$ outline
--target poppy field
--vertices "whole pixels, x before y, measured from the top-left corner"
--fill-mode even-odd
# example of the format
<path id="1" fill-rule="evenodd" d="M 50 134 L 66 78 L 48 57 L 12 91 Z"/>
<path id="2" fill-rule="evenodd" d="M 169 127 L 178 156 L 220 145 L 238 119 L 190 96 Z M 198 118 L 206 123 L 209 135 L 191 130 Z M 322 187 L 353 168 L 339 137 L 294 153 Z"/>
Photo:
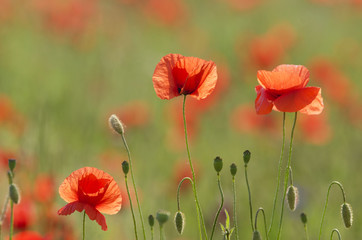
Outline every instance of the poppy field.
<path id="1" fill-rule="evenodd" d="M 362 30 L 362 0 L 213 0 L 209 1 L 167 0 L 0 0 L 0 177 L 0 213 L 0 239 L 29 240 L 118 239 L 125 240 L 152 239 L 199 240 L 286 239 L 362 239 L 361 205 L 362 163 Z"/>

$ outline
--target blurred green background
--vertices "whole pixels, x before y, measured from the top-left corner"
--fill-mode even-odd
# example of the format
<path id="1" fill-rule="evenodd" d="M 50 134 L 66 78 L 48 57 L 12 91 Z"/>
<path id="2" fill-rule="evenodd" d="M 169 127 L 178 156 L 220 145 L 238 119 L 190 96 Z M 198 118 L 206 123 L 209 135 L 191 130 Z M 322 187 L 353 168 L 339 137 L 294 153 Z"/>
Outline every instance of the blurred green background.
<path id="1" fill-rule="evenodd" d="M 305 239 L 303 226 L 299 217 L 301 212 L 307 213 L 309 230 L 312 240 L 317 236 L 328 185 L 333 179 L 342 182 L 354 211 L 354 224 L 351 229 L 345 229 L 340 216 L 341 194 L 338 188 L 332 189 L 322 238 L 328 238 L 333 227 L 340 229 L 343 239 L 362 239 L 361 213 L 362 149 L 362 97 L 360 93 L 362 88 L 362 6 L 361 1 L 305 0 L 296 1 L 284 0 L 106 0 L 0 0 L 0 149 L 2 172 L 1 191 L 4 198 L 7 190 L 6 165 L 8 156 L 18 159 L 16 181 L 22 191 L 23 199 L 28 199 L 32 206 L 31 216 L 15 231 L 34 230 L 56 239 L 80 239 L 82 214 L 77 212 L 67 217 L 58 217 L 55 212 L 65 204 L 57 192 L 58 185 L 73 171 L 84 166 L 97 167 L 111 174 L 125 192 L 121 163 L 127 156 L 119 136 L 112 133 L 107 123 L 109 115 L 115 112 L 126 125 L 126 136 L 133 156 L 136 181 L 141 195 L 144 217 L 156 213 L 158 209 L 165 209 L 174 214 L 176 210 L 176 192 L 178 180 L 188 174 L 187 157 L 183 139 L 181 97 L 167 101 L 158 99 L 153 89 L 152 76 L 155 67 L 163 55 L 173 53 L 213 60 L 218 67 L 219 79 L 215 91 L 208 99 L 199 102 L 188 98 L 186 107 L 191 144 L 191 154 L 197 170 L 199 196 L 209 231 L 220 200 L 212 161 L 217 155 L 223 158 L 222 184 L 225 192 L 225 207 L 232 213 L 231 177 L 229 173 L 229 165 L 234 162 L 240 167 L 237 175 L 238 215 L 240 239 L 250 239 L 252 234 L 249 222 L 248 196 L 243 173 L 242 152 L 248 149 L 253 155 L 248 168 L 254 208 L 264 207 L 269 222 L 276 181 L 277 168 L 282 140 L 282 113 L 274 112 L 267 116 L 257 116 L 253 109 L 257 69 L 271 70 L 282 63 L 305 65 L 311 72 L 310 86 L 321 86 L 325 105 L 323 114 L 317 117 L 299 116 L 292 159 L 294 182 L 300 193 L 299 206 L 295 212 L 286 211 L 282 239 Z M 87 239 L 134 239 L 128 201 L 125 194 L 123 208 L 116 216 L 106 216 L 109 230 L 104 233 L 95 222 L 87 221 Z M 167 239 L 194 239 L 198 237 L 193 197 L 190 186 L 185 185 L 181 197 L 181 207 L 187 218 L 184 236 L 178 237 L 171 220 L 166 226 Z M 50 179 L 50 201 L 45 202 L 37 198 L 38 176 L 45 176 Z M 287 145 L 293 114 L 287 114 Z M 221 229 L 217 226 L 216 239 L 222 239 Z M 60 234 L 66 228 L 67 236 Z M 261 220 L 258 228 L 264 229 Z M 219 220 L 224 221 L 223 212 Z"/>

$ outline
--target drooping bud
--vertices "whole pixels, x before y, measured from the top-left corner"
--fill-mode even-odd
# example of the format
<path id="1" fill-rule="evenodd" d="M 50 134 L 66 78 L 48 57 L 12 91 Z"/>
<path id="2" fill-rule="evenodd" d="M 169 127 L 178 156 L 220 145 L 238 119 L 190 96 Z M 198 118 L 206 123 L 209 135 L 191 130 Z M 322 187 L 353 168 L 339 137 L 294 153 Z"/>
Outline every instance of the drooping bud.
<path id="1" fill-rule="evenodd" d="M 148 221 L 151 228 L 154 226 L 154 218 L 152 214 L 150 216 L 149 214 Z"/>
<path id="2" fill-rule="evenodd" d="M 123 161 L 122 164 L 122 169 L 124 174 L 127 175 L 129 171 L 129 163 L 127 161 Z"/>
<path id="3" fill-rule="evenodd" d="M 177 211 L 174 220 L 176 229 L 180 235 L 182 234 L 184 229 L 185 223 L 185 217 L 183 213 L 179 211 Z"/>
<path id="4" fill-rule="evenodd" d="M 113 129 L 113 130 L 119 134 L 123 135 L 124 133 L 124 127 L 122 123 L 119 119 L 115 114 L 112 114 L 109 119 L 109 123 L 110 125 Z"/>
<path id="5" fill-rule="evenodd" d="M 217 173 L 218 173 L 222 170 L 223 166 L 223 162 L 221 158 L 218 156 L 214 159 L 214 168 Z"/>
<path id="6" fill-rule="evenodd" d="M 287 192 L 287 199 L 288 205 L 291 211 L 294 211 L 296 208 L 298 201 L 298 189 L 292 185 L 288 187 Z"/>
<path id="7" fill-rule="evenodd" d="M 232 163 L 230 167 L 230 172 L 233 177 L 236 175 L 237 171 L 237 167 L 235 163 Z"/>
<path id="8" fill-rule="evenodd" d="M 162 225 L 168 221 L 170 214 L 170 212 L 162 210 L 159 210 L 156 215 L 156 218 L 160 225 Z"/>
<path id="9" fill-rule="evenodd" d="M 255 230 L 253 233 L 253 240 L 261 240 L 262 239 L 260 234 L 258 230 Z"/>
<path id="10" fill-rule="evenodd" d="M 10 159 L 8 160 L 8 164 L 10 171 L 14 172 L 13 171 L 16 165 L 16 160 L 14 159 Z"/>
<path id="11" fill-rule="evenodd" d="M 307 224 L 307 217 L 305 213 L 301 213 L 300 218 L 301 216 L 301 220 L 304 225 Z"/>
<path id="12" fill-rule="evenodd" d="M 347 203 L 343 203 L 341 207 L 341 212 L 344 224 L 346 228 L 350 228 L 352 226 L 353 220 L 353 212 L 350 204 Z"/>
<path id="13" fill-rule="evenodd" d="M 245 150 L 247 151 L 244 151 L 243 156 L 243 158 L 245 165 L 249 163 L 251 156 L 251 154 L 249 150 Z"/>
<path id="14" fill-rule="evenodd" d="M 16 204 L 18 204 L 20 201 L 20 196 L 19 191 L 16 185 L 14 184 L 10 184 L 9 189 L 9 196 L 12 201 Z"/>

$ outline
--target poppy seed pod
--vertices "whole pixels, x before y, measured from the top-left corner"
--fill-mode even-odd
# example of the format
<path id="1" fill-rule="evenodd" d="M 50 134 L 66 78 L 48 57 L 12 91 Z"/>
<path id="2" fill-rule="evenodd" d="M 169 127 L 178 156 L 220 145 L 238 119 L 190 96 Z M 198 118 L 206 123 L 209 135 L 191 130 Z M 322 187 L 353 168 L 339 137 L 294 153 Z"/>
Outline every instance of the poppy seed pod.
<path id="1" fill-rule="evenodd" d="M 13 171 L 16 165 L 16 160 L 14 159 L 9 159 L 8 162 L 8 164 L 10 171 Z"/>
<path id="2" fill-rule="evenodd" d="M 156 215 L 156 218 L 160 225 L 162 225 L 168 221 L 170 214 L 168 211 L 160 210 L 159 210 Z"/>
<path id="3" fill-rule="evenodd" d="M 253 240 L 261 240 L 262 239 L 259 231 L 257 230 L 256 229 L 253 233 Z"/>
<path id="4" fill-rule="evenodd" d="M 124 174 L 127 175 L 129 171 L 129 163 L 127 161 L 123 161 L 122 164 L 122 169 Z"/>
<path id="5" fill-rule="evenodd" d="M 119 134 L 123 135 L 124 133 L 124 127 L 122 123 L 119 119 L 115 114 L 112 114 L 109 119 L 109 123 L 110 125 L 113 129 L 113 130 Z"/>
<path id="6" fill-rule="evenodd" d="M 353 220 L 353 214 L 352 210 L 351 205 L 347 203 L 343 203 L 341 207 L 341 212 L 343 221 L 346 228 L 350 228 L 352 226 Z"/>
<path id="7" fill-rule="evenodd" d="M 298 189 L 292 185 L 288 187 L 287 192 L 287 199 L 288 205 L 291 211 L 294 211 L 296 208 L 298 201 Z"/>
<path id="8" fill-rule="evenodd" d="M 232 163 L 230 167 L 230 172 L 233 177 L 236 175 L 237 171 L 237 167 L 235 163 Z"/>
<path id="9" fill-rule="evenodd" d="M 154 226 L 154 218 L 152 214 L 150 216 L 149 214 L 148 221 L 151 228 Z"/>
<path id="10" fill-rule="evenodd" d="M 248 163 L 250 160 L 251 156 L 251 152 L 249 150 L 245 150 L 247 151 L 244 151 L 243 155 L 243 159 L 245 164 L 249 164 Z"/>
<path id="11" fill-rule="evenodd" d="M 179 211 L 177 211 L 175 216 L 174 221 L 176 229 L 180 235 L 182 234 L 184 229 L 185 223 L 185 217 L 183 213 Z"/>
<path id="12" fill-rule="evenodd" d="M 14 184 L 10 184 L 9 189 L 9 196 L 12 201 L 16 204 L 18 204 L 20 201 L 20 196 L 19 191 L 16 185 Z"/>
<path id="13" fill-rule="evenodd" d="M 301 213 L 300 218 L 301 216 L 301 220 L 304 225 L 307 224 L 307 217 L 305 213 Z"/>
<path id="14" fill-rule="evenodd" d="M 223 162 L 221 158 L 218 156 L 214 159 L 214 168 L 217 173 L 218 173 L 222 170 L 223 166 Z"/>

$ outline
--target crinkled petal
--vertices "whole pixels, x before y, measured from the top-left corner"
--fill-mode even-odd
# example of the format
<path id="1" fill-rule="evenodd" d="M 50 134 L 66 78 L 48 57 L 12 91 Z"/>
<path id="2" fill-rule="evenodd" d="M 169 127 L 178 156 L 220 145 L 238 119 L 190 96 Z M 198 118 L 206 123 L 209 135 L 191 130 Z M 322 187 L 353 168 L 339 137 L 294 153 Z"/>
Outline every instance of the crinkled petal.
<path id="1" fill-rule="evenodd" d="M 296 74 L 301 78 L 302 82 L 302 83 L 301 87 L 304 88 L 307 84 L 309 82 L 309 78 L 310 74 L 308 69 L 305 66 L 301 65 L 296 65 L 282 64 L 284 65 L 280 65 L 273 69 L 273 72 L 291 72 Z"/>
<path id="2" fill-rule="evenodd" d="M 152 79 L 154 88 L 158 97 L 162 99 L 170 99 L 172 98 L 180 95 L 178 91 L 176 83 L 173 77 L 172 70 L 175 65 L 180 59 L 184 58 L 182 55 L 178 54 L 169 54 L 165 56 L 164 56 L 157 65 L 154 72 Z"/>
<path id="3" fill-rule="evenodd" d="M 85 209 L 84 207 L 86 213 L 91 220 L 96 220 L 97 223 L 101 226 L 102 230 L 106 231 L 107 230 L 107 226 L 106 221 L 104 215 L 101 214 L 98 210 L 93 207 L 89 205 L 85 205 Z"/>
<path id="4" fill-rule="evenodd" d="M 321 113 L 323 111 L 324 107 L 323 99 L 321 95 L 321 90 L 320 88 L 317 97 L 313 100 L 311 104 L 307 105 L 307 106 L 300 110 L 301 113 L 309 115 L 317 115 Z"/>
<path id="5" fill-rule="evenodd" d="M 310 111 L 312 111 L 317 112 L 323 110 L 323 106 L 321 110 L 318 105 L 319 104 L 317 104 L 319 100 L 318 96 L 320 93 L 320 88 L 316 87 L 309 87 L 301 89 L 295 90 L 281 96 L 274 100 L 274 104 L 276 109 L 282 112 L 297 112 L 301 110 L 310 105 L 311 105 L 311 107 Z M 316 99 L 317 103 L 313 103 Z M 306 108 L 305 112 L 309 111 Z"/>
<path id="6" fill-rule="evenodd" d="M 273 107 L 273 103 L 271 99 L 271 96 L 268 96 L 268 94 L 264 88 L 262 86 L 258 85 L 255 89 L 257 93 L 257 97 L 255 101 L 255 105 L 256 113 L 259 114 L 267 114 L 271 112 Z"/>
<path id="7" fill-rule="evenodd" d="M 73 213 L 74 211 L 78 211 L 79 212 L 83 211 L 85 204 L 81 203 L 77 201 L 75 202 L 69 203 L 65 206 L 59 210 L 58 211 L 58 215 L 69 215 Z"/>
<path id="8" fill-rule="evenodd" d="M 218 78 L 216 65 L 215 63 L 211 61 L 207 61 L 201 68 L 200 73 L 196 76 L 194 77 L 198 77 L 202 78 L 197 89 L 192 93 L 190 95 L 198 100 L 204 99 L 212 93 L 215 88 L 217 81 Z"/>
<path id="9" fill-rule="evenodd" d="M 121 209 L 122 203 L 122 199 L 121 192 L 116 182 L 112 181 L 109 186 L 106 192 L 101 201 L 97 204 L 96 209 L 101 212 L 107 214 L 111 214 L 109 215 L 115 214 Z"/>

